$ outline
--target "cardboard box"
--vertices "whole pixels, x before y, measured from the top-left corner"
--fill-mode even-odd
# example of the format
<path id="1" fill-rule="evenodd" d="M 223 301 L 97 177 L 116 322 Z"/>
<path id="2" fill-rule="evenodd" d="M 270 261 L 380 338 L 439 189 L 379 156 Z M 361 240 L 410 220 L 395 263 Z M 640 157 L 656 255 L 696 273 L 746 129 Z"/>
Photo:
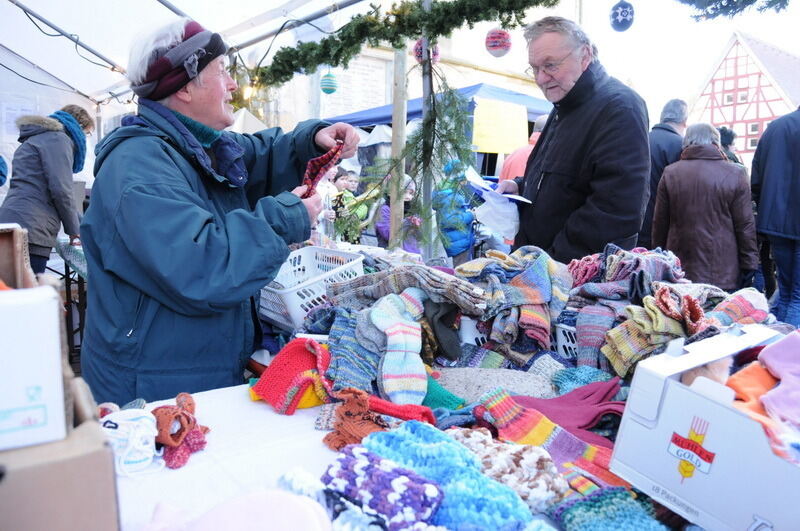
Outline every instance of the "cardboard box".
<path id="1" fill-rule="evenodd" d="M 672 342 L 665 353 L 640 362 L 636 368 L 628 401 L 616 441 L 611 464 L 612 471 L 672 510 L 707 530 L 795 530 L 800 526 L 800 504 L 792 501 L 795 486 L 800 484 L 800 468 L 774 454 L 761 425 L 731 405 L 734 397 L 733 389 L 703 377 L 697 378 L 691 387 L 682 384 L 679 377 L 683 372 L 775 339 L 777 332 L 759 325 L 748 325 L 684 347 L 682 338 Z"/>
<path id="2" fill-rule="evenodd" d="M 0 483 L 0 528 L 17 531 L 55 529 L 113 531 L 120 529 L 113 454 L 98 421 L 86 415 L 94 415 L 95 407 L 87 386 L 77 377 L 71 384 L 75 398 L 75 417 L 78 424 L 65 440 L 0 453 L 0 465 L 5 471 Z"/>
<path id="3" fill-rule="evenodd" d="M 35 276 L 31 268 L 28 250 L 27 230 L 21 228 L 18 224 L 0 224 L 0 278 L 11 288 L 30 288 L 37 285 Z"/>

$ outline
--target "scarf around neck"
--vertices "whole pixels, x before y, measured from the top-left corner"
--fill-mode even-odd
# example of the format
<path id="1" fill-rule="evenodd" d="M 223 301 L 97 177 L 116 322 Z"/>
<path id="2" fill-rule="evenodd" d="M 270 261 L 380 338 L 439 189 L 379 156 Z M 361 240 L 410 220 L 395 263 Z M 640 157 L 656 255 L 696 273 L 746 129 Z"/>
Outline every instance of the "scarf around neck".
<path id="1" fill-rule="evenodd" d="M 64 126 L 65 131 L 72 140 L 74 145 L 72 172 L 75 173 L 82 171 L 84 165 L 86 152 L 86 136 L 76 119 L 72 115 L 65 111 L 60 110 L 48 116 L 58 121 Z"/>

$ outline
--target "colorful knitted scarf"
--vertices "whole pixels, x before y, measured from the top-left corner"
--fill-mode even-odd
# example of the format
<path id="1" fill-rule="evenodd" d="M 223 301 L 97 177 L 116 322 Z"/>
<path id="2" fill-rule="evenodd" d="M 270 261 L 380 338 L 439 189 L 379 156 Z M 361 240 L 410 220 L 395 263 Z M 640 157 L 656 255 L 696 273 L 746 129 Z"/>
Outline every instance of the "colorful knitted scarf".
<path id="1" fill-rule="evenodd" d="M 86 136 L 76 119 L 68 112 L 59 110 L 49 116 L 58 121 L 64 126 L 65 131 L 72 140 L 74 145 L 72 172 L 77 173 L 83 170 L 86 152 Z"/>
<path id="2" fill-rule="evenodd" d="M 341 157 L 341 152 L 344 144 L 340 143 L 324 154 L 319 157 L 309 160 L 302 184 L 308 187 L 302 198 L 310 197 L 314 192 L 317 185 L 322 178 L 329 169 L 338 163 Z"/>

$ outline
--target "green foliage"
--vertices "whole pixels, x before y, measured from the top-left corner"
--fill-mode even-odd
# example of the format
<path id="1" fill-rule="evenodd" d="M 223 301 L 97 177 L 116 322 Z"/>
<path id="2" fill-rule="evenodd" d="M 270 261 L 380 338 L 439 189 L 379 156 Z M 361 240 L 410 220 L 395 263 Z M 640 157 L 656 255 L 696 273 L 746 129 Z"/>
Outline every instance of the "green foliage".
<path id="1" fill-rule="evenodd" d="M 374 46 L 387 43 L 396 48 L 402 48 L 407 40 L 415 40 L 425 33 L 431 40 L 448 35 L 465 23 L 471 28 L 476 22 L 496 20 L 504 27 L 511 28 L 524 24 L 524 11 L 531 7 L 551 7 L 558 4 L 560 0 L 471 0 L 433 1 L 430 11 L 424 11 L 420 1 L 403 0 L 382 15 L 379 6 L 371 4 L 371 13 L 356 16 L 334 34 L 316 43 L 299 43 L 294 48 L 284 47 L 276 52 L 270 65 L 260 68 L 255 75 L 261 85 L 274 86 L 288 82 L 296 73 L 312 73 L 322 64 L 333 67 L 346 66 L 358 54 L 365 43 Z"/>
<path id="2" fill-rule="evenodd" d="M 758 11 L 763 12 L 769 10 L 781 11 L 787 7 L 789 0 L 677 0 L 680 2 L 694 7 L 699 13 L 694 17 L 697 19 L 712 19 L 721 16 L 732 17 L 739 14 L 752 7 L 756 7 Z"/>

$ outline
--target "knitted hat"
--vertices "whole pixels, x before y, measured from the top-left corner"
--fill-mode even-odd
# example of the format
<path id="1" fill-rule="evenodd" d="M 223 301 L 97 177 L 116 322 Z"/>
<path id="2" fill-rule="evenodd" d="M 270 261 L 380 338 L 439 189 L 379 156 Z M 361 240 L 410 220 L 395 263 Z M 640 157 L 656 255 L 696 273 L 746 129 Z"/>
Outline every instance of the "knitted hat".
<path id="1" fill-rule="evenodd" d="M 331 399 L 325 389 L 330 387 L 330 383 L 319 376 L 325 372 L 330 361 L 329 353 L 314 340 L 305 338 L 298 338 L 288 343 L 275 357 L 270 364 L 264 371 L 253 389 L 255 393 L 275 408 L 276 412 L 289 415 L 293 414 L 308 390 L 318 390 L 317 396 L 321 402 L 327 402 Z"/>
<path id="2" fill-rule="evenodd" d="M 458 529 L 463 523 L 469 523 L 476 529 L 499 529 L 515 525 L 520 528 L 533 519 L 527 506 L 512 489 L 482 474 L 480 462 L 472 452 L 435 427 L 414 421 L 410 421 L 391 431 L 372 433 L 363 440 L 364 447 L 385 459 L 389 459 L 440 485 L 445 497 L 431 523 L 451 529 Z"/>
<path id="3" fill-rule="evenodd" d="M 227 47 L 219 34 L 208 31 L 195 21 L 189 21 L 184 28 L 182 41 L 171 48 L 158 48 L 152 51 L 145 78 L 140 84 L 132 84 L 131 88 L 137 96 L 157 101 L 172 95 L 196 77 L 210 62 L 226 53 Z"/>
<path id="4" fill-rule="evenodd" d="M 560 500 L 569 490 L 568 484 L 559 473 L 547 451 L 537 446 L 508 444 L 494 440 L 487 429 L 452 428 L 444 432 L 473 452 L 480 460 L 484 474 L 513 489 L 534 513 L 543 512 L 546 508 Z"/>
<path id="5" fill-rule="evenodd" d="M 360 445 L 351 445 L 342 449 L 335 460 L 321 477 L 323 484 L 372 509 L 386 519 L 391 530 L 406 528 L 420 522 L 429 522 L 443 500 L 443 492 L 436 483 L 375 454 Z"/>
<path id="6" fill-rule="evenodd" d="M 552 398 L 556 396 L 552 385 L 549 380 L 539 375 L 526 372 L 504 369 L 462 368 L 441 368 L 438 381 L 439 385 L 470 403 L 478 401 L 484 393 L 498 387 L 502 387 L 517 395 L 535 396 L 542 398 Z"/>

